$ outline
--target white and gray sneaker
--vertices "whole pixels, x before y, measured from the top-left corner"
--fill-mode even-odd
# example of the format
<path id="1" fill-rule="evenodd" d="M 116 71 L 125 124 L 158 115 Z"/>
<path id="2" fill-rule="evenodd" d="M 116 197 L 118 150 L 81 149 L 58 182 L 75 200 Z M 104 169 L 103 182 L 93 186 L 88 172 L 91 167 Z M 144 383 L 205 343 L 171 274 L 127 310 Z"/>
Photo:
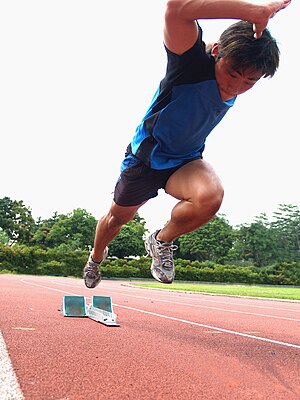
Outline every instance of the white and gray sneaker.
<path id="1" fill-rule="evenodd" d="M 101 274 L 99 269 L 99 265 L 103 262 L 104 262 L 107 257 L 108 253 L 108 248 L 106 247 L 104 251 L 103 257 L 102 261 L 98 262 L 95 262 L 92 258 L 91 253 L 84 269 L 84 273 L 83 277 L 85 284 L 87 288 L 94 288 L 100 283 L 101 279 Z"/>
<path id="2" fill-rule="evenodd" d="M 156 239 L 156 235 L 158 234 L 159 230 L 157 230 L 146 239 L 145 243 L 145 247 L 147 252 L 152 258 L 152 262 L 150 270 L 153 277 L 159 282 L 169 284 L 173 282 L 175 275 L 175 270 L 173 258 L 173 251 L 179 247 L 170 242 L 163 242 Z"/>

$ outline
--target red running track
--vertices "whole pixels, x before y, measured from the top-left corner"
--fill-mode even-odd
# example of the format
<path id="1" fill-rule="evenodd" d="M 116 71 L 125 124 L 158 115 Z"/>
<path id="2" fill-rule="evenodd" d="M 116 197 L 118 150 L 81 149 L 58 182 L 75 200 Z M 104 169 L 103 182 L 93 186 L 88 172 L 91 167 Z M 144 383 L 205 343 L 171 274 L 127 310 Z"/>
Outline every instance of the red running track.
<path id="1" fill-rule="evenodd" d="M 158 400 L 217 400 L 300 400 L 300 303 L 206 295 L 136 288 L 126 282 L 116 281 L 103 281 L 98 288 L 91 290 L 85 288 L 82 280 L 67 278 L 6 275 L 0 275 L 0 328 L 16 375 L 25 400 L 98 400 L 103 399 Z M 85 295 L 88 303 L 92 295 L 110 295 L 121 327 L 107 327 L 88 318 L 64 318 L 59 311 L 63 295 Z"/>

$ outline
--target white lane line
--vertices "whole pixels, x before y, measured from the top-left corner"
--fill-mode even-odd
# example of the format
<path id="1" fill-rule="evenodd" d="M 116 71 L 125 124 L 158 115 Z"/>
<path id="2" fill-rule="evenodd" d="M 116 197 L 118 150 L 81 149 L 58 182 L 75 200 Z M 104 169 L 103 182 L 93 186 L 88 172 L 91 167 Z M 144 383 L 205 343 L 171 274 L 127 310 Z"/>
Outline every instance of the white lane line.
<path id="1" fill-rule="evenodd" d="M 269 339 L 235 331 L 229 330 L 222 328 L 203 324 L 192 321 L 182 319 L 162 314 L 155 313 L 148 311 L 127 306 L 117 304 L 113 302 L 113 306 L 123 308 L 142 313 L 147 314 L 154 316 L 179 322 L 209 329 L 216 331 L 227 333 L 248 338 L 280 345 L 284 346 L 289 347 L 300 349 L 300 345 Z M 76 293 L 72 293 L 57 289 L 38 284 L 26 281 L 22 278 L 21 282 L 28 284 L 37 286 L 51 290 L 67 294 L 74 295 L 79 295 Z M 92 297 L 84 296 L 89 299 Z"/>
<path id="2" fill-rule="evenodd" d="M 0 333 L 0 399 L 11 400 L 23 400 L 24 398 L 16 376 L 13 369 L 4 339 L 1 330 Z"/>
<path id="3" fill-rule="evenodd" d="M 21 282 L 27 284 L 36 286 L 50 290 L 58 292 L 65 294 L 74 296 L 78 296 L 78 293 L 69 292 L 64 290 L 57 289 L 40 284 L 35 283 L 26 281 L 25 279 L 21 279 Z M 85 296 L 86 298 L 91 299 L 91 296 Z"/>
<path id="4" fill-rule="evenodd" d="M 230 302 L 222 300 L 215 300 L 192 297 L 184 296 L 188 300 L 205 302 L 221 304 L 225 304 L 244 307 L 258 308 L 275 310 L 280 311 L 286 311 L 296 313 L 300 313 L 300 306 L 298 309 L 277 307 L 271 306 L 250 304 L 246 304 L 235 302 Z M 177 298 L 182 299 L 182 295 L 188 294 L 188 292 L 183 292 L 181 296 L 175 295 L 173 294 L 179 291 L 172 290 L 174 291 L 162 289 L 155 289 L 156 293 L 167 296 L 172 294 L 172 299 Z M 116 288 L 114 284 L 112 289 L 119 292 L 124 293 L 123 287 L 128 291 L 134 289 L 155 290 L 152 288 L 148 288 L 136 286 L 127 286 L 125 285 L 121 288 Z M 62 286 L 68 286 L 77 287 L 78 283 L 75 285 L 71 283 L 67 283 L 56 282 L 52 280 L 51 283 Z M 267 301 L 270 299 L 266 299 L 251 297 L 250 300 L 258 300 Z M 105 285 L 100 286 L 105 290 L 111 290 Z M 272 302 L 278 301 L 279 303 L 283 299 L 273 299 Z M 200 295 L 204 293 L 198 292 L 200 293 L 195 292 L 195 295 L 199 294 Z M 295 302 L 291 302 L 292 305 L 295 305 Z M 239 298 L 237 295 L 236 299 L 238 300 Z"/>
<path id="5" fill-rule="evenodd" d="M 199 323 L 174 317 L 164 315 L 130 307 L 127 306 L 114 304 L 115 306 L 143 313 L 171 320 L 197 326 L 202 327 L 221 332 L 226 333 L 234 334 L 235 335 L 249 338 L 267 342 L 275 344 L 277 344 L 289 347 L 300 349 L 300 345 L 293 344 L 285 342 L 273 340 L 271 339 L 260 337 L 248 334 L 217 327 Z"/>
<path id="6" fill-rule="evenodd" d="M 128 294 L 127 293 L 123 295 L 127 297 L 141 298 L 139 299 L 150 300 L 160 302 L 175 304 L 191 307 L 208 309 L 216 311 L 220 311 L 224 312 L 240 314 L 256 316 L 267 318 L 270 318 L 286 320 L 296 322 L 300 322 L 300 319 L 293 318 L 266 314 L 250 312 L 243 311 L 237 310 L 231 310 L 218 307 L 205 306 L 203 305 L 187 303 L 183 302 L 178 302 L 173 300 L 169 300 L 147 297 L 138 295 Z M 102 286 L 103 290 L 109 290 L 109 293 L 113 293 L 120 294 L 118 290 L 115 289 L 111 290 L 107 288 L 103 287 Z M 62 286 L 65 284 L 59 283 L 57 284 Z M 68 284 L 64 286 L 70 286 Z"/>
<path id="7" fill-rule="evenodd" d="M 226 297 L 226 294 L 215 294 L 203 292 L 193 292 L 194 297 L 189 297 L 185 296 L 185 298 L 198 301 L 205 302 L 221 304 L 237 305 L 243 307 L 261 308 L 266 309 L 285 311 L 294 312 L 300 313 L 300 307 L 297 308 L 299 309 L 291 308 L 276 307 L 272 306 L 251 304 L 238 302 L 240 300 L 253 300 L 267 302 L 273 301 L 271 303 L 286 301 L 292 306 L 300 305 L 300 300 L 292 300 L 276 298 L 261 298 L 248 296 L 248 297 L 230 295 L 237 301 L 214 300 L 212 299 L 203 298 L 205 295 L 207 298 L 207 295 L 216 297 L 218 296 L 222 297 Z M 157 291 L 155 292 L 166 295 L 168 293 L 172 295 L 172 298 L 180 298 L 184 295 L 192 295 L 191 292 L 167 289 L 162 289 L 123 284 L 122 286 L 126 287 L 130 290 L 131 288 L 136 289 Z M 198 295 L 204 295 L 200 298 L 195 297 Z M 181 296 L 177 295 L 181 293 Z"/>
<path id="8" fill-rule="evenodd" d="M 200 308 L 202 308 L 219 311 L 233 313 L 251 315 L 264 317 L 271 318 L 287 320 L 296 322 L 300 322 L 300 319 L 297 319 L 288 317 L 278 316 L 266 314 L 250 312 L 243 311 L 237 310 L 231 310 L 218 307 L 214 307 L 201 305 L 182 302 L 176 302 L 178 301 L 160 299 L 135 295 L 125 294 L 126 297 L 134 297 L 149 300 L 160 302 L 170 303 L 185 306 Z M 114 290 L 109 290 L 109 293 L 113 293 L 120 294 L 119 292 L 115 292 Z"/>

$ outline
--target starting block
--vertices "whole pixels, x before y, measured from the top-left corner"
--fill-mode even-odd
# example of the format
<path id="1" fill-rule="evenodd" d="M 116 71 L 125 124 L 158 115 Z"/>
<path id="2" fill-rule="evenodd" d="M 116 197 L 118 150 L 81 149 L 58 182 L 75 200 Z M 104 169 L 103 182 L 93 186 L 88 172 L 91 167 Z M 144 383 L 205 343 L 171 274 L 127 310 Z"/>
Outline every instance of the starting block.
<path id="1" fill-rule="evenodd" d="M 87 310 L 88 317 L 96 321 L 104 324 L 108 326 L 120 326 L 117 322 L 117 315 L 113 311 L 111 297 L 105 296 L 93 296 L 90 304 L 88 305 Z"/>
<path id="2" fill-rule="evenodd" d="M 63 296 L 63 302 L 61 311 L 64 316 L 71 317 L 88 317 L 107 326 L 120 326 L 117 322 L 117 315 L 113 311 L 111 297 L 107 296 L 93 296 L 90 304 L 88 305 L 86 304 L 86 300 L 84 296 Z"/>

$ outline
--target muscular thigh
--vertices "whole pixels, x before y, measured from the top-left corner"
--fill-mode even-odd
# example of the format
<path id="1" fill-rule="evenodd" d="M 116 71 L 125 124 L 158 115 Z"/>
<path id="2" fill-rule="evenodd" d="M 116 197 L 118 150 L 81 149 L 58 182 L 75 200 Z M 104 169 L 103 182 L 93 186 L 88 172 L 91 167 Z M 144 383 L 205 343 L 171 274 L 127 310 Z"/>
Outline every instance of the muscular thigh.
<path id="1" fill-rule="evenodd" d="M 146 201 L 145 201 L 138 205 L 134 206 L 121 206 L 117 204 L 113 201 L 110 208 L 110 212 L 109 212 L 112 217 L 121 224 L 125 224 L 131 220 L 142 205 L 146 203 Z"/>
<path id="2" fill-rule="evenodd" d="M 165 189 L 168 194 L 180 200 L 189 200 L 197 196 L 202 196 L 223 195 L 223 189 L 221 181 L 210 164 L 202 159 L 197 159 L 186 164 L 180 168 L 168 179 Z"/>

